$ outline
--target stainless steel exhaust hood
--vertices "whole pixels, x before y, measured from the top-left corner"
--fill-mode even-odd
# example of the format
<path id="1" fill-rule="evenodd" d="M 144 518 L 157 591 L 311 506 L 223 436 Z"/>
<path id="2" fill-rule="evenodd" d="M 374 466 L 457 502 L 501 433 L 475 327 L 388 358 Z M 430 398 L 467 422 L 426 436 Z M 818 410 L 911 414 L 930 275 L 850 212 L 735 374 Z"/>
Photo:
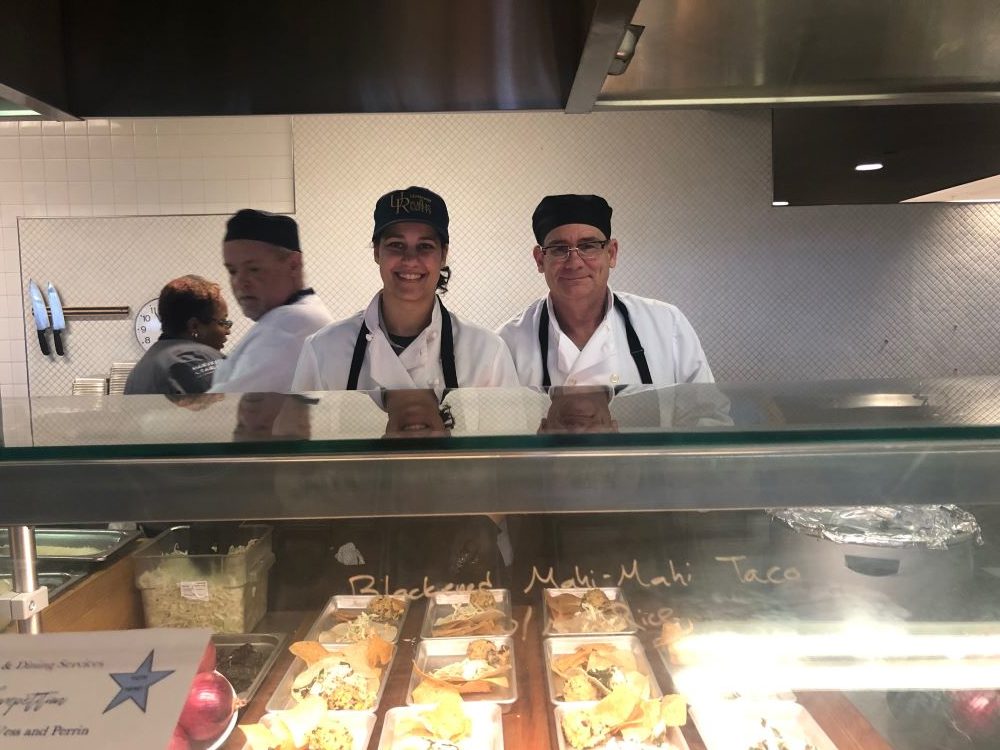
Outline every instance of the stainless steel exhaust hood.
<path id="1" fill-rule="evenodd" d="M 616 23 L 619 40 L 628 22 L 645 27 L 628 68 L 619 76 L 596 75 L 581 68 L 575 83 L 571 111 L 695 106 L 930 103 L 1000 101 L 1000 2 L 996 0 L 720 0 L 642 0 L 632 14 L 621 0 L 600 0 L 596 14 L 620 13 Z M 602 39 L 592 32 L 583 59 Z M 604 26 L 616 25 L 604 17 Z"/>

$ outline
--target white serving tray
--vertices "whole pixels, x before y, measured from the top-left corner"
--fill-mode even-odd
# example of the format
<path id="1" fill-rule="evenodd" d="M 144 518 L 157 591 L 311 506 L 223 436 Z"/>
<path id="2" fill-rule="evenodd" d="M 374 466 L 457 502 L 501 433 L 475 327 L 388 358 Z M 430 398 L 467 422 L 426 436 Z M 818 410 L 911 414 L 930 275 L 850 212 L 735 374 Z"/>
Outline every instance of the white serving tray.
<path id="1" fill-rule="evenodd" d="M 504 750 L 503 733 L 500 708 L 497 704 L 481 702 L 463 704 L 463 709 L 472 721 L 472 735 L 457 744 L 458 750 Z M 403 750 L 407 747 L 396 734 L 396 729 L 400 719 L 434 707 L 425 705 L 391 708 L 385 715 L 383 727 L 377 750 Z M 426 747 L 426 744 L 413 743 L 412 747 Z"/>
<path id="2" fill-rule="evenodd" d="M 558 750 L 573 750 L 567 742 L 562 731 L 562 717 L 565 712 L 594 706 L 597 702 L 582 702 L 580 703 L 560 703 L 554 707 L 555 719 L 555 729 L 557 737 Z M 667 733 L 668 745 L 655 746 L 646 744 L 641 746 L 641 750 L 656 750 L 669 747 L 673 750 L 690 750 L 680 728 L 672 726 Z M 602 744 L 594 747 L 593 750 L 601 750 L 606 746 Z M 748 750 L 745 747 L 739 750 Z"/>
<path id="3" fill-rule="evenodd" d="M 329 712 L 347 726 L 351 731 L 353 739 L 353 746 L 351 750 L 367 750 L 370 739 L 376 719 L 375 713 L 345 711 Z M 260 722 L 268 726 L 273 717 L 280 715 L 280 712 L 273 712 L 264 715 Z M 250 743 L 244 743 L 243 750 L 251 750 Z"/>
<path id="4" fill-rule="evenodd" d="M 837 750 L 837 748 L 804 707 L 797 703 L 786 701 L 759 701 L 748 699 L 738 699 L 729 701 L 705 702 L 690 706 L 689 712 L 707 750 L 746 750 L 758 737 L 761 727 L 761 719 L 765 719 L 787 737 L 802 736 L 817 750 Z"/>

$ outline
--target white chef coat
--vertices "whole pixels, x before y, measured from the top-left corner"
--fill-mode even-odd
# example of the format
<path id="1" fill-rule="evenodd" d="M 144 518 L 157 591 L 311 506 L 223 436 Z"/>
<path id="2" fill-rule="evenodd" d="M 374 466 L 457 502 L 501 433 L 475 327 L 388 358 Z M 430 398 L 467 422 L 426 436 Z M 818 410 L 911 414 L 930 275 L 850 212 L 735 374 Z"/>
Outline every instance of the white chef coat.
<path id="1" fill-rule="evenodd" d="M 498 332 L 512 352 L 520 383 L 529 386 L 541 386 L 543 379 L 538 333 L 542 305 L 549 305 L 549 340 L 548 363 L 551 385 L 628 385 L 642 382 L 628 345 L 623 317 L 612 305 L 612 293 L 609 288 L 606 315 L 582 350 L 560 329 L 549 295 L 532 303 L 526 310 L 503 325 Z M 690 323 L 677 307 L 664 302 L 619 292 L 644 351 L 653 385 L 669 385 L 680 383 L 715 382 L 698 338 Z"/>
<path id="2" fill-rule="evenodd" d="M 369 330 L 367 346 L 357 385 L 358 390 L 372 390 L 382 388 L 423 388 L 442 389 L 445 385 L 440 359 L 441 329 L 441 307 L 434 305 L 430 324 L 397 356 L 380 324 L 380 294 L 376 294 L 366 309 L 347 319 L 332 324 L 307 339 L 299 359 L 292 385 L 294 392 L 346 389 L 354 348 L 363 320 Z M 512 359 L 503 341 L 495 333 L 463 321 L 450 312 L 452 322 L 456 373 L 459 387 L 517 386 L 517 378 Z"/>
<path id="3" fill-rule="evenodd" d="M 290 392 L 296 363 L 305 339 L 334 320 L 323 302 L 314 294 L 308 294 L 291 303 L 274 308 L 260 317 L 245 336 L 216 370 L 210 392 L 244 393 L 253 392 Z"/>

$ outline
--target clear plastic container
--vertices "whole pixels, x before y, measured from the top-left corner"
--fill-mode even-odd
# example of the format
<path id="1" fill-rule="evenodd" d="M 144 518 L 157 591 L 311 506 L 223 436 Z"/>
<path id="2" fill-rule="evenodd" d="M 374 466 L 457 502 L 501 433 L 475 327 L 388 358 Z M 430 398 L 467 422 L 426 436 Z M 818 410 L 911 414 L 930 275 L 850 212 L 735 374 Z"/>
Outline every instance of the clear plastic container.
<path id="1" fill-rule="evenodd" d="M 192 543 L 190 526 L 176 526 L 164 532 L 135 554 L 135 585 L 141 590 L 146 627 L 205 627 L 219 633 L 250 633 L 266 612 L 269 571 L 275 559 L 272 551 L 270 527 L 263 525 L 244 525 L 236 528 L 228 528 L 219 542 L 227 548 L 212 554 L 188 554 Z"/>

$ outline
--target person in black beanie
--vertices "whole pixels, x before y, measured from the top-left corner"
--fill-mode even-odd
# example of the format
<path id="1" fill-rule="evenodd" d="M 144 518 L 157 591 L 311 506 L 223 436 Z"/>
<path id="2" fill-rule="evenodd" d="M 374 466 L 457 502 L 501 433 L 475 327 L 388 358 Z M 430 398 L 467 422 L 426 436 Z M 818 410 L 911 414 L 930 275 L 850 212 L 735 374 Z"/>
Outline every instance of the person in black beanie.
<path id="1" fill-rule="evenodd" d="M 605 386 L 615 389 L 621 386 L 644 384 L 666 385 L 715 381 L 694 328 L 677 307 L 661 301 L 612 291 L 609 286 L 610 271 L 617 265 L 619 246 L 611 231 L 612 208 L 600 195 L 549 195 L 538 204 L 531 221 L 537 245 L 532 251 L 538 273 L 543 273 L 550 292 L 501 327 L 498 332 L 512 352 L 520 383 L 527 386 Z"/>
<path id="2" fill-rule="evenodd" d="M 211 392 L 286 392 L 290 390 L 295 365 L 305 339 L 332 321 L 332 317 L 313 289 L 305 287 L 302 256 L 296 222 L 291 217 L 247 208 L 240 210 L 229 219 L 223 244 L 223 260 L 229 276 L 233 293 L 244 315 L 256 323 L 215 371 Z"/>

